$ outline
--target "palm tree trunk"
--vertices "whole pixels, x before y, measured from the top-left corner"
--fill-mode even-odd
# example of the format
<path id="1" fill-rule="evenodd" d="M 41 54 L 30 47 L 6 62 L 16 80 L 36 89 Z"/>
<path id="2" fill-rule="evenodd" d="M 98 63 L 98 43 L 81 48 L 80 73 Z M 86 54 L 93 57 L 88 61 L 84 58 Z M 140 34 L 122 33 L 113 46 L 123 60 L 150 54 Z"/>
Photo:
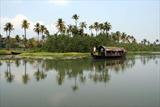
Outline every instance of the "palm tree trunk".
<path id="1" fill-rule="evenodd" d="M 9 29 L 8 41 L 8 50 L 10 50 L 10 33 L 11 31 Z"/>
<path id="2" fill-rule="evenodd" d="M 25 38 L 24 43 L 24 48 L 25 46 L 24 50 L 25 52 L 26 46 L 26 29 L 24 29 L 24 40 Z"/>
<path id="3" fill-rule="evenodd" d="M 77 28 L 77 21 L 75 19 L 75 25 Z"/>
<path id="4" fill-rule="evenodd" d="M 96 37 L 97 35 L 97 29 L 96 31 Z"/>

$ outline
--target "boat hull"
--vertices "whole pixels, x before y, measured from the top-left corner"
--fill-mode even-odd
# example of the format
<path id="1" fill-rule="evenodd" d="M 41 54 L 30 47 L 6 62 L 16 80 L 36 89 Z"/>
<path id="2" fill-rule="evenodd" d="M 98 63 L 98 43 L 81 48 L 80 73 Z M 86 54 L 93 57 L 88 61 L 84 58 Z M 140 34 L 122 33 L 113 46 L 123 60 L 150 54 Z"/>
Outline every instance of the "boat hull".
<path id="1" fill-rule="evenodd" d="M 125 58 L 126 54 L 115 56 L 116 55 L 112 56 L 105 56 L 95 55 L 91 53 L 91 56 L 95 59 L 114 59 L 121 58 Z"/>
<path id="2" fill-rule="evenodd" d="M 17 52 L 13 52 L 12 50 L 11 54 L 13 55 L 17 55 L 22 53 Z"/>

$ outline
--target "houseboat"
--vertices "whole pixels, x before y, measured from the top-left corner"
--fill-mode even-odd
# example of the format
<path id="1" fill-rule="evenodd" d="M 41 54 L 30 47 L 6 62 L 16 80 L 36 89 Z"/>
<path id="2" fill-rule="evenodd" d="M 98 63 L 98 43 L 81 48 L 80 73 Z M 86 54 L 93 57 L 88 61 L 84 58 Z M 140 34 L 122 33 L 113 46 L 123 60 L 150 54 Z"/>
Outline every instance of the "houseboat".
<path id="1" fill-rule="evenodd" d="M 112 47 L 98 46 L 100 47 L 95 48 L 97 47 L 93 47 L 91 54 L 93 58 L 97 59 L 110 58 L 121 58 L 125 57 L 126 53 L 127 53 L 125 49 L 124 48 L 116 47 Z"/>

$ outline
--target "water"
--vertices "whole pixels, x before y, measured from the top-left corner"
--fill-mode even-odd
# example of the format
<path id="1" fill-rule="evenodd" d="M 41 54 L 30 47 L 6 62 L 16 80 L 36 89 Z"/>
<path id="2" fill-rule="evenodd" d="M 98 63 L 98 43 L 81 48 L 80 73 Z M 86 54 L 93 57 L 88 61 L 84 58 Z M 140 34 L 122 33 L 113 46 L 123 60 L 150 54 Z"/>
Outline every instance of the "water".
<path id="1" fill-rule="evenodd" d="M 130 56 L 125 59 L 109 60 L 94 60 L 90 58 L 85 59 L 67 60 L 28 60 L 26 59 L 20 60 L 9 59 L 0 61 L 0 106 L 3 107 L 94 107 L 105 107 L 103 106 L 112 107 L 160 107 L 160 55 L 153 55 L 139 56 Z"/>

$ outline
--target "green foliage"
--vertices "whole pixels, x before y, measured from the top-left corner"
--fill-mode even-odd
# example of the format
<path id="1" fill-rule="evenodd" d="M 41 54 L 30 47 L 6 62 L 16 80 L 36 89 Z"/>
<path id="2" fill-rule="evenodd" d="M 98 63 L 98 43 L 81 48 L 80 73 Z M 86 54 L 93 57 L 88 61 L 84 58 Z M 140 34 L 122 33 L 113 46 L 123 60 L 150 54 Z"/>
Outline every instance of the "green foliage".
<path id="1" fill-rule="evenodd" d="M 140 43 L 137 43 L 136 39 L 134 37 L 123 32 L 118 31 L 109 33 L 109 32 L 112 27 L 110 23 L 106 21 L 107 22 L 98 23 L 100 22 L 95 22 L 87 27 L 87 23 L 85 21 L 81 22 L 78 21 L 80 17 L 76 14 L 75 13 L 72 17 L 72 18 L 75 22 L 75 24 L 74 25 L 68 24 L 70 25 L 66 25 L 62 18 L 59 18 L 56 24 L 56 28 L 59 31 L 52 35 L 51 36 L 48 30 L 45 26 L 46 25 L 41 25 L 38 23 L 35 24 L 33 29 L 38 36 L 38 41 L 34 38 L 27 39 L 26 35 L 26 31 L 29 27 L 29 23 L 27 20 L 23 20 L 22 25 L 21 25 L 24 30 L 24 34 L 23 39 L 18 35 L 17 34 L 15 38 L 10 37 L 11 31 L 14 30 L 13 26 L 10 22 L 6 23 L 3 29 L 6 33 L 6 38 L 3 38 L 1 34 L 0 36 L 0 48 L 9 48 L 7 49 L 13 48 L 11 49 L 23 48 L 28 51 L 28 50 L 36 52 L 38 51 L 59 52 L 90 52 L 92 47 L 101 45 L 108 46 L 112 46 L 123 47 L 128 51 L 160 51 L 160 43 L 159 39 L 155 39 L 154 43 L 150 43 L 147 39 L 144 38 Z M 91 33 L 91 34 L 85 32 L 86 27 L 87 29 L 88 27 Z"/>

